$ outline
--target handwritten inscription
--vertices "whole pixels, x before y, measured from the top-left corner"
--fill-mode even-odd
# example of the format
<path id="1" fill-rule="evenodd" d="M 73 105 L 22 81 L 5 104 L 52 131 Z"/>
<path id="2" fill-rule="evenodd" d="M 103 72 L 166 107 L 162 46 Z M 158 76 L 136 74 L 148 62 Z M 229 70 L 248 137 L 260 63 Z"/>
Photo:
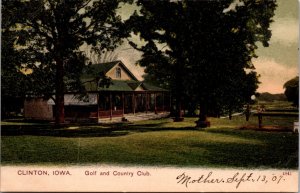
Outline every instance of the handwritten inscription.
<path id="1" fill-rule="evenodd" d="M 224 178 L 224 177 L 215 176 L 213 172 L 209 172 L 208 174 L 203 174 L 198 177 L 194 178 L 188 175 L 184 172 L 176 177 L 177 183 L 183 185 L 187 188 L 192 184 L 226 184 L 235 184 L 235 188 L 237 189 L 244 183 L 274 183 L 278 184 L 284 181 L 285 181 L 285 179 L 283 175 L 274 175 L 276 174 L 268 175 L 260 175 L 253 173 L 248 173 L 238 172 L 234 173 L 231 177 Z"/>
<path id="2" fill-rule="evenodd" d="M 268 172 L 242 171 L 233 171 L 229 173 L 227 172 L 225 175 L 220 172 L 205 170 L 207 171 L 201 171 L 200 175 L 195 175 L 195 172 L 191 175 L 186 172 L 180 173 L 180 175 L 176 175 L 176 183 L 183 186 L 187 188 L 194 186 L 198 184 L 206 184 L 212 186 L 219 184 L 232 184 L 232 188 L 238 189 L 239 188 L 258 184 L 259 185 L 265 184 L 270 185 L 280 184 L 292 177 L 294 177 L 292 171 L 272 172 Z M 149 172 L 152 170 L 139 170 L 117 169 L 106 169 L 97 168 L 93 169 L 85 169 L 78 173 L 75 172 L 76 175 L 83 175 L 88 178 L 95 177 L 114 177 L 118 179 L 130 178 L 139 177 L 153 177 L 158 175 L 151 176 L 153 175 Z M 17 175 L 26 177 L 27 176 L 72 176 L 72 170 L 62 169 L 54 169 L 50 170 L 40 169 L 19 169 L 15 170 Z M 244 183 L 247 186 L 243 186 Z"/>

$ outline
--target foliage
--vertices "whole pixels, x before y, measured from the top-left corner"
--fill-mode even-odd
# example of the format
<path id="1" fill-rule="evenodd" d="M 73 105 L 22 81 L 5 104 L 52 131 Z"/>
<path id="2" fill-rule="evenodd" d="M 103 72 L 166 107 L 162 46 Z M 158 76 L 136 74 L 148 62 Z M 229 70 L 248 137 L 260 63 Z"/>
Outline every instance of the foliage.
<path id="1" fill-rule="evenodd" d="M 24 1 L 20 0 L 13 1 L 4 1 L 4 6 L 10 4 L 14 9 L 10 11 L 10 15 L 13 19 L 13 25 L 5 30 L 9 32 L 18 34 L 15 47 L 19 47 L 19 51 L 27 59 L 22 63 L 26 69 L 33 70 L 29 78 L 30 84 L 29 83 L 31 93 L 35 95 L 42 95 L 47 97 L 55 91 L 56 115 L 56 124 L 64 122 L 64 91 L 71 90 L 76 92 L 81 90 L 79 76 L 85 63 L 85 57 L 80 51 L 81 46 L 86 45 L 90 45 L 99 52 L 107 50 L 113 50 L 127 33 L 122 22 L 120 17 L 116 15 L 116 10 L 122 0 L 100 1 L 102 0 L 75 0 L 71 1 L 59 0 Z"/>
<path id="2" fill-rule="evenodd" d="M 284 84 L 285 91 L 284 93 L 286 96 L 288 100 L 288 101 L 293 102 L 293 105 L 297 107 L 299 106 L 299 76 L 296 76 L 296 77 L 288 81 Z"/>
<path id="3" fill-rule="evenodd" d="M 132 46 L 144 52 L 140 63 L 142 66 L 146 66 L 146 72 L 150 74 L 148 79 L 152 80 L 156 80 L 156 82 L 166 82 L 167 86 L 171 89 L 173 95 L 176 101 L 176 117 L 181 118 L 181 109 L 183 96 L 185 92 L 184 86 L 185 72 L 187 63 L 185 61 L 184 55 L 185 51 L 183 45 L 187 33 L 185 24 L 189 24 L 185 17 L 182 7 L 183 2 L 153 1 L 140 0 L 136 3 L 141 6 L 140 15 L 136 13 L 129 19 L 130 26 L 133 26 L 134 33 L 138 34 L 148 43 L 140 48 L 131 41 Z"/>
<path id="4" fill-rule="evenodd" d="M 3 119 L 12 112 L 19 112 L 23 106 L 23 99 L 24 99 L 27 86 L 26 81 L 26 75 L 22 72 L 23 68 L 22 65 L 23 55 L 15 49 L 14 45 L 17 39 L 17 32 L 10 32 L 8 29 L 14 25 L 15 19 L 13 14 L 16 10 L 11 1 L 6 1 L 2 3 L 2 18 L 1 41 L 1 102 L 1 114 Z"/>
<path id="5" fill-rule="evenodd" d="M 85 52 L 85 55 L 89 58 L 90 64 L 97 64 L 111 62 L 118 60 L 118 54 L 113 51 L 106 51 L 99 53 L 95 50 L 91 49 L 87 49 Z"/>
<path id="6" fill-rule="evenodd" d="M 182 98 L 189 101 L 194 101 L 194 106 L 200 105 L 200 119 L 205 120 L 207 113 L 212 112 L 219 114 L 222 112 L 230 112 L 240 110 L 245 103 L 250 102 L 250 98 L 255 92 L 258 86 L 258 76 L 251 61 L 252 57 L 256 57 L 255 52 L 257 42 L 262 42 L 264 46 L 268 46 L 268 42 L 270 38 L 271 34 L 269 27 L 276 5 L 274 1 L 249 1 L 245 0 L 240 2 L 240 4 L 235 6 L 235 11 L 229 9 L 233 1 L 229 0 L 223 1 L 158 1 L 140 0 L 136 3 L 141 6 L 140 15 L 136 13 L 131 17 L 130 21 L 134 32 L 139 35 L 148 43 L 141 47 L 133 43 L 130 44 L 144 53 L 141 62 L 142 65 L 147 67 L 146 71 L 151 74 L 149 78 L 168 82 L 177 102 L 177 111 L 180 111 Z"/>
<path id="7" fill-rule="evenodd" d="M 271 102 L 276 100 L 279 101 L 285 101 L 287 100 L 286 96 L 282 93 L 283 94 L 273 94 L 266 92 L 262 93 L 259 93 L 258 97 L 257 98 L 258 100 L 263 101 L 269 101 Z"/>

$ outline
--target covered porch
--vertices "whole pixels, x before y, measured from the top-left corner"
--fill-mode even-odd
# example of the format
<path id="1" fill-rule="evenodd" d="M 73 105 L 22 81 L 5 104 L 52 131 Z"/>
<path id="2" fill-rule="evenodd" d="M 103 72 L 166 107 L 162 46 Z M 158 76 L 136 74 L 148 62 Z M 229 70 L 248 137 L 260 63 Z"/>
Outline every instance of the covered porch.
<path id="1" fill-rule="evenodd" d="M 100 120 L 105 120 L 109 119 L 111 120 L 116 117 L 123 118 L 123 120 L 127 120 L 131 117 L 136 115 L 147 114 L 161 114 L 164 112 L 170 112 L 170 96 L 168 92 L 150 92 L 146 91 L 124 92 L 113 91 L 105 92 L 98 92 L 98 108 L 97 112 L 94 112 L 92 117 L 98 119 L 98 122 L 103 122 Z M 148 116 L 149 120 L 152 117 Z"/>
<path id="2" fill-rule="evenodd" d="M 86 89 L 88 93 L 84 100 L 74 98 L 74 95 L 70 94 L 65 95 L 65 117 L 75 121 L 79 119 L 88 119 L 94 122 L 101 122 L 105 119 L 111 120 L 115 118 L 126 121 L 126 115 L 135 115 L 138 113 L 150 114 L 148 113 L 158 114 L 164 112 L 170 112 L 171 102 L 170 92 L 168 90 L 160 88 L 144 82 L 135 81 L 111 80 L 111 84 L 109 86 L 99 87 L 92 82 L 86 85 Z"/>

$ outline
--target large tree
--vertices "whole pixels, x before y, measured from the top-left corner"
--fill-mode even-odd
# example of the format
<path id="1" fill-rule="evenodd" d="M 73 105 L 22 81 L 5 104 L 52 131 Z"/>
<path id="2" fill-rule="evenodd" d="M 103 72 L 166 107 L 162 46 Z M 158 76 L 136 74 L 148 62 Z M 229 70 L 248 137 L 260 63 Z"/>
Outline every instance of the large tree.
<path id="1" fill-rule="evenodd" d="M 219 2 L 213 1 L 196 2 L 192 1 L 187 1 L 190 13 L 193 13 L 193 18 L 202 18 L 202 20 L 194 20 L 191 29 L 198 33 L 189 33 L 189 39 L 195 39 L 199 41 L 193 41 L 193 46 L 187 47 L 192 68 L 189 74 L 195 82 L 190 86 L 190 90 L 195 91 L 194 93 L 200 105 L 200 114 L 198 124 L 204 127 L 206 126 L 206 117 L 209 111 L 219 114 L 221 112 L 227 112 L 230 116 L 233 111 L 240 110 L 244 104 L 250 102 L 250 98 L 255 92 L 258 86 L 258 76 L 254 70 L 255 69 L 251 61 L 252 57 L 256 57 L 255 52 L 257 42 L 262 42 L 264 46 L 268 46 L 268 41 L 270 37 L 269 25 L 274 14 L 275 5 L 274 1 L 243 1 L 238 5 L 236 4 L 234 8 L 228 9 L 230 1 L 223 1 Z M 201 9 L 201 13 L 196 11 Z"/>
<path id="2" fill-rule="evenodd" d="M 141 7 L 140 14 L 135 13 L 129 20 L 129 26 L 133 26 L 134 33 L 139 34 L 147 43 L 140 47 L 136 44 L 132 42 L 133 47 L 143 52 L 143 55 L 140 64 L 147 67 L 145 72 L 149 73 L 149 77 L 158 82 L 165 82 L 169 89 L 171 89 L 172 94 L 175 99 L 176 108 L 175 115 L 175 121 L 182 121 L 182 106 L 185 89 L 186 70 L 188 69 L 188 64 L 186 56 L 187 52 L 184 48 L 186 43 L 189 23 L 186 16 L 188 14 L 185 9 L 183 1 L 172 1 L 137 0 L 137 5 Z"/>
<path id="3" fill-rule="evenodd" d="M 197 90 L 201 90 L 205 92 L 198 92 L 199 100 L 202 111 L 199 118 L 199 123 L 206 121 L 206 112 L 210 107 L 217 103 L 222 108 L 226 110 L 231 115 L 232 111 L 240 109 L 245 103 L 249 103 L 252 95 L 254 95 L 259 83 L 257 74 L 254 66 L 251 61 L 253 57 L 257 57 L 255 51 L 257 48 L 257 43 L 261 42 L 264 46 L 268 46 L 268 42 L 271 36 L 270 26 L 276 5 L 275 1 L 264 0 L 256 1 L 243 0 L 232 9 L 222 9 L 222 5 L 212 5 L 216 11 L 211 14 L 212 20 L 205 29 L 213 29 L 210 33 L 209 37 L 204 43 L 212 45 L 210 52 L 198 52 L 198 57 L 195 63 L 201 71 L 203 68 L 208 67 L 214 69 L 205 71 L 204 76 L 197 76 L 196 80 L 200 83 Z M 210 103 L 211 99 L 215 99 L 215 103 Z M 212 1 L 207 4 L 217 4 Z M 204 57 L 206 61 L 201 63 Z"/>
<path id="4" fill-rule="evenodd" d="M 258 77 L 251 62 L 252 57 L 256 57 L 255 52 L 257 42 L 262 42 L 264 46 L 268 46 L 268 41 L 271 35 L 269 27 L 276 5 L 274 1 L 265 0 L 257 1 L 244 0 L 239 2 L 229 0 L 221 1 L 214 1 L 210 0 L 204 1 L 159 1 L 139 0 L 138 3 L 141 7 L 140 15 L 136 14 L 131 18 L 135 25 L 134 31 L 149 43 L 139 49 L 144 52 L 143 59 L 144 65 L 154 73 L 154 76 L 163 77 L 163 72 L 165 72 L 165 77 L 171 77 L 170 84 L 175 88 L 173 94 L 176 97 L 178 113 L 180 109 L 181 98 L 186 94 L 195 101 L 195 105 L 200 105 L 200 113 L 198 126 L 203 127 L 207 126 L 206 116 L 209 111 L 218 111 L 225 110 L 230 112 L 239 108 L 248 101 L 255 92 L 258 82 Z M 163 50 L 159 49 L 162 44 L 166 44 L 167 48 Z"/>
<path id="5" fill-rule="evenodd" d="M 64 0 L 42 0 L 38 1 L 32 0 L 26 1 L 17 0 L 10 2 L 14 8 L 11 12 L 14 18 L 20 18 L 15 21 L 14 26 L 7 30 L 19 34 L 15 46 L 26 56 L 26 60 L 23 64 L 25 68 L 31 69 L 32 73 L 29 78 L 32 82 L 32 86 L 30 90 L 43 95 L 50 95 L 55 92 L 55 102 L 56 106 L 55 119 L 56 124 L 64 123 L 64 93 L 69 89 L 80 90 L 80 84 L 79 75 L 84 65 L 85 58 L 80 49 L 84 44 L 90 45 L 99 52 L 106 50 L 113 50 L 127 33 L 120 17 L 116 15 L 116 11 L 122 0 L 74 0 L 70 1 Z M 8 1 L 4 1 L 3 5 L 8 3 Z"/>

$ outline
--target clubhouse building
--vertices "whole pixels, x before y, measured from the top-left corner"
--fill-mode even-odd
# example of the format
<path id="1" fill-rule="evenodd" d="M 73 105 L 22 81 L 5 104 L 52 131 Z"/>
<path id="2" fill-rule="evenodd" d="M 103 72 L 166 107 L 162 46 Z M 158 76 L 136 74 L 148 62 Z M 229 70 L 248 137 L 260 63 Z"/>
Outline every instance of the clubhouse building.
<path id="1" fill-rule="evenodd" d="M 124 64 L 122 61 L 113 61 L 115 62 L 104 63 L 91 65 L 90 69 L 82 74 L 81 80 L 85 87 L 87 94 L 80 97 L 78 93 L 69 92 L 65 94 L 65 120 L 71 122 L 80 122 L 85 121 L 102 123 L 100 122 L 109 122 L 130 121 L 150 119 L 164 117 L 169 115 L 171 102 L 169 91 L 164 89 L 139 80 L 134 75 Z M 26 99 L 24 103 L 24 116 L 26 119 L 45 120 L 54 120 L 55 106 L 53 99 L 45 99 L 41 97 L 32 97 Z M 96 78 L 101 74 L 110 78 L 110 84 L 103 86 L 99 85 L 100 80 Z"/>

